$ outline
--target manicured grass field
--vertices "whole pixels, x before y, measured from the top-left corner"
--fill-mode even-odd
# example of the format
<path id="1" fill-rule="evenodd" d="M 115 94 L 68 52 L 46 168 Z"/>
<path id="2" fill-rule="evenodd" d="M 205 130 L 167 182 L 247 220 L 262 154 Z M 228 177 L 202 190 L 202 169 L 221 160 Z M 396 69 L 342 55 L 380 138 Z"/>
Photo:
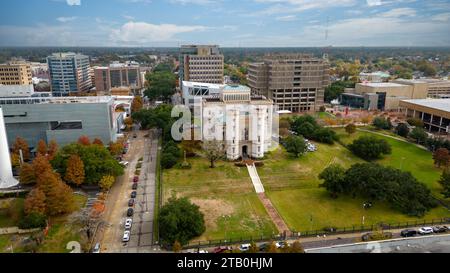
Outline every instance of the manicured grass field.
<path id="1" fill-rule="evenodd" d="M 361 136 L 366 135 L 374 136 L 378 138 L 384 139 L 392 146 L 392 154 L 386 156 L 382 159 L 377 161 L 379 163 L 388 166 L 411 172 L 419 181 L 425 183 L 436 196 L 440 196 L 441 187 L 438 182 L 441 176 L 442 170 L 434 166 L 434 162 L 432 157 L 432 153 L 424 149 L 422 149 L 411 143 L 404 142 L 387 137 L 385 137 L 366 132 L 357 132 L 350 136 L 342 130 L 338 130 L 340 136 L 342 141 L 347 144 L 351 143 L 355 139 Z"/>
<path id="2" fill-rule="evenodd" d="M 209 240 L 229 238 L 235 238 L 266 235 L 271 234 L 276 231 L 276 229 L 258 198 L 255 192 L 246 168 L 240 168 L 229 162 L 218 162 L 216 169 L 210 169 L 208 161 L 203 158 L 187 158 L 193 169 L 185 170 L 175 168 L 163 171 L 163 184 L 164 200 L 167 201 L 172 195 L 188 197 L 191 201 L 200 206 L 201 210 L 204 214 L 207 228 L 206 232 L 199 238 L 193 240 L 194 242 L 200 240 Z"/>
<path id="3" fill-rule="evenodd" d="M 281 148 L 269 154 L 264 166 L 257 169 L 270 199 L 290 228 L 294 230 L 304 231 L 322 229 L 326 227 L 349 227 L 362 224 L 362 216 L 365 216 L 365 224 L 369 225 L 381 222 L 388 223 L 394 223 L 427 219 L 437 219 L 450 216 L 450 212 L 442 206 L 432 210 L 423 218 L 409 217 L 392 209 L 386 204 L 379 203 L 369 210 L 364 210 L 362 204 L 366 201 L 358 198 L 354 199 L 346 196 L 341 196 L 337 199 L 332 199 L 325 189 L 319 187 L 321 182 L 317 177 L 330 163 L 338 163 L 346 168 L 354 164 L 364 162 L 355 156 L 343 146 L 339 144 L 331 145 L 318 144 L 318 152 L 308 153 L 298 159 L 293 158 Z M 439 195 L 440 187 L 437 182 L 441 171 L 434 167 L 431 153 L 414 145 L 385 137 L 375 135 L 377 137 L 386 139 L 392 146 L 393 153 L 378 162 L 384 165 L 400 168 L 405 171 L 410 171 L 418 180 L 423 182 L 432 190 L 435 195 Z M 350 136 L 342 129 L 338 130 L 344 143 L 350 143 L 361 135 L 374 135 L 372 133 L 358 132 Z"/>

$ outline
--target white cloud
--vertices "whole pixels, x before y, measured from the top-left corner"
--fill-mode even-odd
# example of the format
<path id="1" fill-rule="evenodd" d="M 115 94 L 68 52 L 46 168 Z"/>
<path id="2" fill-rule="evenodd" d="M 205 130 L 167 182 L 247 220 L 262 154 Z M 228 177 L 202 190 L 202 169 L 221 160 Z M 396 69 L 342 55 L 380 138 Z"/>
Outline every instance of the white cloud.
<path id="1" fill-rule="evenodd" d="M 135 20 L 135 17 L 127 15 L 122 15 L 123 18 L 130 21 Z"/>
<path id="2" fill-rule="evenodd" d="M 297 20 L 297 16 L 293 15 L 288 15 L 286 16 L 281 16 L 274 18 L 278 21 L 282 21 L 286 22 L 291 21 L 295 21 Z"/>
<path id="3" fill-rule="evenodd" d="M 66 0 L 67 4 L 71 6 L 80 6 L 81 4 L 81 0 Z"/>
<path id="4" fill-rule="evenodd" d="M 64 23 L 76 20 L 78 18 L 76 17 L 59 17 L 55 19 L 58 21 Z"/>
<path id="5" fill-rule="evenodd" d="M 171 24 L 161 24 L 159 25 L 142 22 L 128 22 L 118 29 L 112 31 L 110 36 L 111 40 L 119 43 L 134 44 L 138 45 L 147 43 L 152 42 L 158 42 L 169 41 L 173 39 L 177 34 L 184 33 L 199 31 L 204 31 L 208 29 L 208 27 L 202 26 L 182 26 Z"/>
<path id="6" fill-rule="evenodd" d="M 385 12 L 380 15 L 383 17 L 392 17 L 396 18 L 404 16 L 411 17 L 416 16 L 416 10 L 411 8 L 397 8 L 389 11 Z"/>
<path id="7" fill-rule="evenodd" d="M 446 22 L 450 21 L 450 12 L 446 13 L 437 14 L 431 17 L 431 19 L 435 21 Z"/>
<path id="8" fill-rule="evenodd" d="M 383 5 L 383 2 L 380 0 L 367 0 L 367 5 L 371 7 L 374 6 L 378 6 Z"/>
<path id="9" fill-rule="evenodd" d="M 355 0 L 253 0 L 258 3 L 273 4 L 273 5 L 260 12 L 258 12 L 254 15 L 267 15 L 285 13 L 291 13 L 300 12 L 313 9 L 322 9 L 334 7 L 347 7 L 355 5 L 358 2 Z"/>
<path id="10" fill-rule="evenodd" d="M 205 5 L 216 4 L 219 2 L 221 2 L 221 0 L 170 0 L 170 2 L 174 4 L 189 5 L 193 4 L 198 5 Z"/>

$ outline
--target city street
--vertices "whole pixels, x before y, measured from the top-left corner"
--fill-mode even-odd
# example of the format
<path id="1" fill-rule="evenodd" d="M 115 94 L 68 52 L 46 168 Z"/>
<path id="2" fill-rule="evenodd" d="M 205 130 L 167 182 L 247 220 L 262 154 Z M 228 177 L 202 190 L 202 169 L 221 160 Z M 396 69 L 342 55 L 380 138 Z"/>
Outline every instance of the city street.
<path id="1" fill-rule="evenodd" d="M 152 132 L 144 131 L 146 132 L 136 131 L 137 138 L 130 137 L 130 145 L 128 153 L 124 158 L 129 164 L 125 171 L 124 176 L 120 177 L 110 191 L 106 204 L 106 210 L 104 218 L 105 223 L 98 232 L 97 238 L 101 245 L 102 252 L 112 253 L 123 252 L 139 252 L 145 249 L 150 250 L 150 247 L 153 243 L 153 226 L 155 191 L 155 180 L 156 160 L 158 145 L 157 139 L 154 139 Z M 128 202 L 131 198 L 132 189 L 134 174 L 136 167 L 140 158 L 143 158 L 137 193 L 135 201 L 133 220 L 133 225 L 131 231 L 130 241 L 127 244 L 122 242 L 125 221 L 127 218 L 126 213 L 128 209 Z M 150 137 L 145 137 L 148 133 Z"/>

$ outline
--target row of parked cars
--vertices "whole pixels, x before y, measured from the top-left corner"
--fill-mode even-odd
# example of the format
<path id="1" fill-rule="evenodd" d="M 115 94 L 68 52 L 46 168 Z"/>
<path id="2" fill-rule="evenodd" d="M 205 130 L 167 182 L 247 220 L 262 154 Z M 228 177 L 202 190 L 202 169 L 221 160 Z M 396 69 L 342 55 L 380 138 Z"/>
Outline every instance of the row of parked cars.
<path id="1" fill-rule="evenodd" d="M 213 253 L 225 253 L 233 251 L 233 247 L 229 246 L 219 246 L 213 250 Z M 250 242 L 245 244 L 241 244 L 237 249 L 241 252 L 246 252 L 250 251 L 251 246 Z M 258 246 L 257 247 L 260 252 L 265 252 L 268 248 L 270 244 L 268 243 L 263 243 Z M 286 246 L 290 246 L 290 244 L 282 241 L 274 243 L 278 249 L 280 249 Z M 203 249 L 200 249 L 196 251 L 192 251 L 190 252 L 201 253 L 208 253 L 208 251 Z"/>
<path id="2" fill-rule="evenodd" d="M 133 221 L 132 216 L 133 218 L 134 212 L 135 200 L 137 196 L 137 191 L 139 181 L 139 177 L 135 176 L 133 179 L 132 191 L 130 197 L 131 197 L 128 203 L 128 209 L 126 214 L 128 218 L 126 219 L 124 227 L 125 227 L 124 236 L 123 234 L 122 242 L 126 243 L 129 242 L 131 234 L 131 230 Z"/>
<path id="3" fill-rule="evenodd" d="M 401 231 L 401 234 L 399 234 L 403 237 L 412 237 L 418 235 L 427 235 L 435 233 L 444 233 L 450 231 L 450 227 L 448 226 L 436 226 L 434 227 L 422 227 L 417 230 L 413 229 L 408 229 Z"/>

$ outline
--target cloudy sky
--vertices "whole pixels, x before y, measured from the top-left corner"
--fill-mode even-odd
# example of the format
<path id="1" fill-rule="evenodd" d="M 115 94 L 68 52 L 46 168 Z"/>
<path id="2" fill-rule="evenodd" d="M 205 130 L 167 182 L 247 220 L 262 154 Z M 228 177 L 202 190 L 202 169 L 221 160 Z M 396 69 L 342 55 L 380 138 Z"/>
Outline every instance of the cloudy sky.
<path id="1" fill-rule="evenodd" d="M 176 46 L 186 43 L 209 43 L 218 44 L 224 47 L 256 47 L 347 46 L 450 46 L 450 0 L 268 0 L 31 0 L 9 0 L 1 2 L 0 17 L 0 46 Z"/>

